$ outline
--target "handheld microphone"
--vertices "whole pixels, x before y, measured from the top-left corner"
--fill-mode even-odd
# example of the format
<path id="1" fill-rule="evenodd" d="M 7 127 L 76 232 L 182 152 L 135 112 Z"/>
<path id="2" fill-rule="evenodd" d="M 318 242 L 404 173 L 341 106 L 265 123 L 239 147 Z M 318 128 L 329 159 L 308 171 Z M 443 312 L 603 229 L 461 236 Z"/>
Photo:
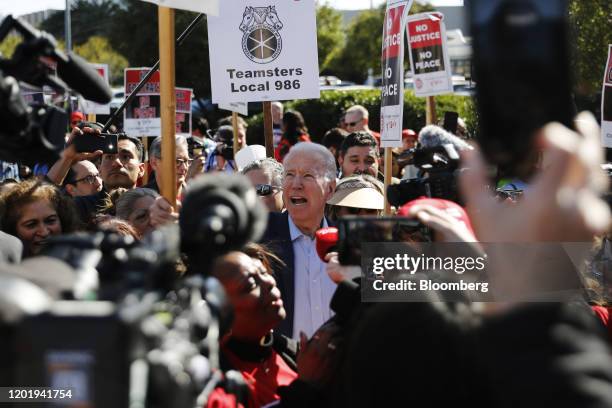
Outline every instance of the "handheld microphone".
<path id="1" fill-rule="evenodd" d="M 472 148 L 470 145 L 458 137 L 435 125 L 431 125 L 423 128 L 420 132 L 418 137 L 418 141 L 422 148 L 433 148 L 448 145 L 452 145 L 456 151 L 471 150 Z"/>
<path id="2" fill-rule="evenodd" d="M 316 239 L 316 250 L 318 255 L 323 262 L 326 262 L 325 257 L 329 252 L 333 252 L 336 248 L 338 241 L 338 229 L 335 227 L 329 227 L 320 229 L 315 233 Z"/>

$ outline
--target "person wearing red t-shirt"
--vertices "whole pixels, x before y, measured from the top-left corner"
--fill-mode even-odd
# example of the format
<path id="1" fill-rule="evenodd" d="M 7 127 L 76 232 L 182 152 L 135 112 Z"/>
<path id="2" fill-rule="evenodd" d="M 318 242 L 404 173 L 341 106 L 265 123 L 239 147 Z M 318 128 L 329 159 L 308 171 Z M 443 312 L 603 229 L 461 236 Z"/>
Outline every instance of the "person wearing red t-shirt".
<path id="1" fill-rule="evenodd" d="M 282 128 L 283 132 L 281 140 L 275 150 L 275 159 L 281 163 L 286 155 L 290 150 L 292 146 L 300 142 L 310 142 L 311 140 L 302 115 L 296 111 L 288 111 L 283 114 L 282 123 Z"/>
<path id="2" fill-rule="evenodd" d="M 292 340 L 280 335 L 274 334 L 273 330 L 286 316 L 280 292 L 271 273 L 270 260 L 276 258 L 259 245 L 250 244 L 240 252 L 232 252 L 219 258 L 212 269 L 212 275 L 220 281 L 234 310 L 234 320 L 230 330 L 221 341 L 221 359 L 223 368 L 236 370 L 241 373 L 249 390 L 248 401 L 244 404 L 238 402 L 235 397 L 220 388 L 215 389 L 207 401 L 207 408 L 219 408 L 240 407 L 249 408 L 262 407 L 280 400 L 280 407 L 315 406 L 322 386 L 332 379 L 335 347 L 331 336 L 337 333 L 335 326 L 322 327 L 309 342 L 302 334 L 299 355 L 297 355 L 297 344 Z"/>

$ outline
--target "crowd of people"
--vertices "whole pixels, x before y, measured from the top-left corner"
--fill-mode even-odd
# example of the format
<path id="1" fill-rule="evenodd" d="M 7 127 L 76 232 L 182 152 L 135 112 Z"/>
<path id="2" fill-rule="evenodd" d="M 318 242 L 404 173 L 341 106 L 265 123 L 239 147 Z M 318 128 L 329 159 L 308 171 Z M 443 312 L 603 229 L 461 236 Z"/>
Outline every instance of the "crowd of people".
<path id="1" fill-rule="evenodd" d="M 195 118 L 192 138 L 176 136 L 175 159 L 177 202 L 169 202 L 159 194 L 163 180 L 161 138 L 154 139 L 145 153 L 141 139 L 120 134 L 116 153 L 76 152 L 75 138 L 98 137 L 100 126 L 78 117 L 59 160 L 49 164 L 47 173 L 3 180 L 0 189 L 0 239 L 3 261 L 11 264 L 43 253 L 52 237 L 79 231 L 108 231 L 140 240 L 155 229 L 179 220 L 182 202 L 194 180 L 221 172 L 243 174 L 269 213 L 267 227 L 261 240 L 216 258 L 209 274 L 220 281 L 234 310 L 234 320 L 220 342 L 224 366 L 241 372 L 249 389 L 247 407 L 288 406 L 339 406 L 362 407 L 406 405 L 415 401 L 424 406 L 471 405 L 493 407 L 546 406 L 591 407 L 612 406 L 612 330 L 607 303 L 612 300 L 607 271 L 612 262 L 609 244 L 610 209 L 601 197 L 608 189 L 597 122 L 588 114 L 578 115 L 575 132 L 555 123 L 547 126 L 538 134 L 539 158 L 529 179 L 520 181 L 520 194 L 503 194 L 511 180 L 490 180 L 491 170 L 462 126 L 456 135 L 436 128 L 461 154 L 462 173 L 456 179 L 462 202 L 454 203 L 447 197 L 424 198 L 417 195 L 391 211 L 395 217 L 415 220 L 433 232 L 429 236 L 414 234 L 409 239 L 438 242 L 593 242 L 593 257 L 583 272 L 584 296 L 566 303 L 521 304 L 512 302 L 484 304 L 446 302 L 442 293 L 427 303 L 360 303 L 360 268 L 341 264 L 335 251 L 319 257 L 316 231 L 333 226 L 344 216 L 379 218 L 385 214 L 384 163 L 379 134 L 368 127 L 369 112 L 362 106 L 350 106 L 318 143 L 314 141 L 301 114 L 275 102 L 273 106 L 275 158 L 253 156 L 247 164 L 237 159 L 238 151 L 252 148 L 246 142 L 246 122 L 241 118 L 236 135 L 230 119 L 224 118 L 208 131 L 204 118 Z M 393 149 L 392 183 L 428 177 L 409 157 L 423 144 L 424 129 L 404 129 L 401 148 Z M 209 407 L 239 406 L 234 397 L 219 387 L 209 398 Z M 521 285 L 529 285 L 531 277 L 518 273 L 510 261 L 492 271 L 493 275 L 521 276 Z"/>

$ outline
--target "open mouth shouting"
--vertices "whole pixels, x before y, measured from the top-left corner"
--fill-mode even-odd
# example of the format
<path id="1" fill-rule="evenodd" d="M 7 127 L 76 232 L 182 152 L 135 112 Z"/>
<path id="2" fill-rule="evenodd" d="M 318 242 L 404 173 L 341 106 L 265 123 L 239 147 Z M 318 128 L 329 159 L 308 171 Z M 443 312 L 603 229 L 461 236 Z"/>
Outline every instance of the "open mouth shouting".
<path id="1" fill-rule="evenodd" d="M 309 202 L 308 201 L 305 197 L 299 196 L 291 196 L 290 199 L 291 204 L 295 206 L 303 206 L 307 204 Z"/>

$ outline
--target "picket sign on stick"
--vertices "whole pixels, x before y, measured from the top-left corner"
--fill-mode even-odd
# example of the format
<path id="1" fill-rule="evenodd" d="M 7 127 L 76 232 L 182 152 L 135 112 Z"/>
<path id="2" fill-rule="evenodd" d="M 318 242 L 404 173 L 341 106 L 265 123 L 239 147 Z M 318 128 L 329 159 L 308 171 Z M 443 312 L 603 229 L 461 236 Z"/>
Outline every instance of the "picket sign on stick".
<path id="1" fill-rule="evenodd" d="M 429 125 L 436 124 L 437 120 L 436 104 L 434 96 L 430 96 L 426 97 L 426 124 Z"/>
<path id="2" fill-rule="evenodd" d="M 383 25 L 383 35 L 381 59 L 382 65 L 381 112 L 380 116 L 381 130 L 381 144 L 385 152 L 384 182 L 385 186 L 385 215 L 391 215 L 391 209 L 387 197 L 387 189 L 392 179 L 392 148 L 403 146 L 401 137 L 403 120 L 404 72 L 403 64 L 404 58 L 404 37 L 403 33 L 405 28 L 407 16 L 413 2 L 412 0 L 388 0 Z"/>
<path id="3" fill-rule="evenodd" d="M 264 120 L 264 132 L 266 152 L 266 156 L 270 158 L 274 158 L 274 152 L 273 129 L 272 110 L 271 106 L 271 102 L 267 101 L 268 102 L 263 102 Z"/>
<path id="4" fill-rule="evenodd" d="M 160 101 L 162 130 L 161 157 L 161 182 L 160 191 L 162 195 L 172 206 L 176 206 L 176 198 L 177 194 L 175 152 L 176 145 L 175 138 L 176 105 L 175 82 L 175 43 L 174 39 L 175 33 L 174 18 L 175 14 L 174 9 L 158 6 L 159 34 L 160 74 Z"/>
<path id="5" fill-rule="evenodd" d="M 232 112 L 232 117 L 233 137 L 233 143 L 234 155 L 238 152 L 239 148 L 238 141 L 238 115 L 236 112 Z"/>

